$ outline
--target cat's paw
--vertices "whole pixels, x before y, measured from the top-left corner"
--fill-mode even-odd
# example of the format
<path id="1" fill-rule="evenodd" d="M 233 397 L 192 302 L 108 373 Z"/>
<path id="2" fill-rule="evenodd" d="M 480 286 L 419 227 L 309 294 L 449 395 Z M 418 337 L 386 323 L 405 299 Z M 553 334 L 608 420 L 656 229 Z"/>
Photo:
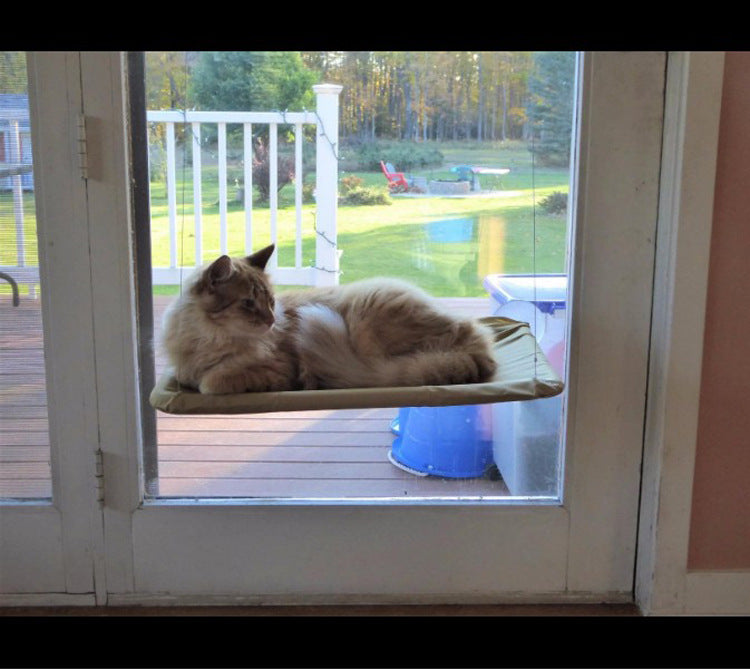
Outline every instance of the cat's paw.
<path id="1" fill-rule="evenodd" d="M 198 387 L 199 392 L 203 394 L 216 394 L 220 393 L 212 383 L 205 381 L 207 380 L 202 380 Z"/>
<path id="2" fill-rule="evenodd" d="M 206 375 L 201 380 L 198 389 L 202 394 L 218 394 L 239 393 L 245 391 L 245 385 L 243 380 L 235 377 L 222 377 L 214 375 Z"/>
<path id="3" fill-rule="evenodd" d="M 217 394 L 226 393 L 226 391 L 221 390 L 214 384 L 210 382 L 204 380 L 200 382 L 198 388 L 199 392 L 203 394 Z"/>
<path id="4" fill-rule="evenodd" d="M 476 365 L 478 373 L 478 379 L 481 383 L 487 381 L 493 378 L 497 370 L 497 362 L 492 356 L 484 354 L 475 354 L 471 357 Z"/>
<path id="5" fill-rule="evenodd" d="M 320 386 L 318 378 L 303 365 L 301 365 L 298 374 L 298 382 L 302 389 L 307 390 L 317 390 Z"/>

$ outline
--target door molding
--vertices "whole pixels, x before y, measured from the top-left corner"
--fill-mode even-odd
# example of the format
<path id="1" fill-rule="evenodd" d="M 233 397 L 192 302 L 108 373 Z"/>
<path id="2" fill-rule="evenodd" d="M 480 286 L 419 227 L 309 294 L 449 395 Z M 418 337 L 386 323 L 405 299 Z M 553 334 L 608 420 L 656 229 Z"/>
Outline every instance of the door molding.
<path id="1" fill-rule="evenodd" d="M 27 500 L 0 505 L 2 593 L 2 604 L 16 605 L 25 604 L 89 605 L 102 602 L 106 596 L 102 511 L 99 498 L 98 452 L 106 436 L 102 434 L 101 371 L 97 374 L 95 293 L 91 275 L 97 258 L 89 252 L 104 215 L 96 208 L 97 190 L 111 178 L 110 166 L 122 157 L 103 150 L 97 138 L 109 132 L 101 117 L 84 109 L 87 61 L 97 60 L 98 55 L 81 52 L 27 52 L 27 61 L 39 256 L 53 494 L 51 503 Z"/>
<path id="2" fill-rule="evenodd" d="M 748 611 L 747 595 L 750 591 L 750 572 L 688 572 L 687 561 L 699 405 L 706 301 L 724 58 L 724 52 L 682 52 L 669 54 L 665 105 L 666 117 L 663 152 L 650 365 L 635 592 L 637 603 L 645 613 L 659 614 Z"/>
<path id="3" fill-rule="evenodd" d="M 126 83 L 123 53 L 77 53 L 90 148 L 86 218 L 86 300 L 77 306 L 91 331 L 93 354 L 87 365 L 86 392 L 92 396 L 87 418 L 98 431 L 77 446 L 84 467 L 80 493 L 86 515 L 76 523 L 87 530 L 88 592 L 96 591 L 96 604 L 190 601 L 239 603 L 304 602 L 579 602 L 632 600 L 638 488 L 642 435 L 661 133 L 664 53 L 585 54 L 583 76 L 604 86 L 580 122 L 582 163 L 589 172 L 579 185 L 576 207 L 583 218 L 577 231 L 576 260 L 585 270 L 572 286 L 578 313 L 571 330 L 570 381 L 570 458 L 562 504 L 410 505 L 356 504 L 255 503 L 143 501 L 137 344 L 135 316 Z M 93 452 L 101 446 L 105 505 L 98 510 Z M 628 375 L 621 388 L 609 389 L 596 376 Z M 631 267 L 625 265 L 623 247 L 638 258 Z M 611 422 L 603 433 L 596 428 L 602 415 Z M 611 489 L 625 477 L 629 478 L 624 489 Z M 613 303 L 623 307 L 612 319 Z M 613 292 L 613 275 L 622 280 Z M 620 149 L 610 161 L 611 146 Z"/>
<path id="4" fill-rule="evenodd" d="M 123 560 L 111 559 L 120 573 L 108 580 L 108 603 L 205 601 L 237 603 L 312 602 L 549 602 L 632 601 L 653 273 L 666 54 L 652 53 L 585 54 L 582 78 L 591 85 L 580 120 L 581 144 L 577 209 L 581 224 L 576 227 L 575 268 L 584 270 L 573 284 L 574 314 L 571 338 L 569 397 L 577 397 L 568 426 L 570 467 L 566 469 L 563 502 L 536 506 L 530 502 L 469 504 L 359 504 L 356 500 L 313 505 L 308 501 L 183 501 L 137 501 L 135 457 L 125 455 L 126 438 L 105 449 L 105 474 L 120 463 L 120 475 L 131 475 L 131 484 L 116 484 L 123 497 L 108 497 L 105 518 L 116 517 L 128 540 L 119 539 L 120 547 L 131 551 Z M 119 340 L 129 361 L 134 347 L 127 338 Z M 128 292 L 127 278 L 118 276 L 122 292 Z"/>

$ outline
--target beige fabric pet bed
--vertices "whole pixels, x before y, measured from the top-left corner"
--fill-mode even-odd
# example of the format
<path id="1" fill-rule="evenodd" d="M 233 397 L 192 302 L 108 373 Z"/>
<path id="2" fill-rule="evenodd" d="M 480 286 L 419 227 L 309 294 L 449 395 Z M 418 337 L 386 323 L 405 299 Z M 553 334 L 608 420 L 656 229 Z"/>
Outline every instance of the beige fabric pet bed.
<path id="1" fill-rule="evenodd" d="M 171 374 L 165 374 L 158 381 L 150 396 L 150 403 L 156 409 L 172 414 L 238 414 L 306 410 L 384 407 L 467 405 L 535 399 L 554 396 L 563 392 L 564 384 L 552 368 L 538 345 L 527 324 L 500 317 L 487 317 L 479 320 L 491 327 L 495 334 L 494 354 L 498 363 L 498 371 L 494 380 L 485 383 L 431 386 L 256 392 L 217 395 L 205 394 L 180 385 Z"/>

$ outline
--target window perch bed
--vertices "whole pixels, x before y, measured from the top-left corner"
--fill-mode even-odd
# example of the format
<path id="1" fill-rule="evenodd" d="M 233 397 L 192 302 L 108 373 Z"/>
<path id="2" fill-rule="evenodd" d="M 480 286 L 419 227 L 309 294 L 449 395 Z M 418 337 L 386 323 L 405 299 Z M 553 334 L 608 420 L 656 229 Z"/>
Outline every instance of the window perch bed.
<path id="1" fill-rule="evenodd" d="M 564 384 L 550 365 L 531 332 L 528 324 L 500 317 L 487 317 L 479 320 L 491 327 L 495 335 L 494 355 L 498 363 L 498 371 L 494 380 L 485 383 L 407 387 L 367 388 L 235 393 L 218 395 L 203 394 L 194 389 L 181 386 L 169 372 L 161 377 L 150 395 L 150 403 L 155 409 L 172 414 L 245 414 L 290 411 L 382 407 L 466 405 L 528 400 L 555 396 L 563 392 Z"/>

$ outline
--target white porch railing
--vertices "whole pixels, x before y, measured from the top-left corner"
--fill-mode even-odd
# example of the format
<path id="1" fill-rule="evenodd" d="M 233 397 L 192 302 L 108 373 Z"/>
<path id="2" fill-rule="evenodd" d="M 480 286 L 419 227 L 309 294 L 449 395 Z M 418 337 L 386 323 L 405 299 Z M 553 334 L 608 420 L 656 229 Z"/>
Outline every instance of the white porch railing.
<path id="1" fill-rule="evenodd" d="M 39 280 L 39 268 L 35 265 L 26 265 L 26 243 L 24 225 L 24 189 L 33 189 L 33 177 L 29 142 L 22 151 L 21 138 L 21 123 L 28 127 L 28 111 L 24 109 L 5 109 L 0 120 L 0 141 L 6 142 L 5 150 L 7 162 L 0 163 L 0 188 L 12 191 L 13 217 L 15 225 L 15 265 L 0 265 L 0 279 L 13 287 L 13 303 L 18 304 L 18 286 L 28 285 L 29 293 L 33 295 L 35 287 Z M 10 216 L 3 212 L 2 219 L 6 219 L 2 224 L 10 226 Z"/>
<path id="2" fill-rule="evenodd" d="M 193 267 L 178 267 L 178 247 L 175 124 L 191 124 L 193 140 L 193 186 L 195 251 L 196 265 L 208 260 L 204 257 L 202 242 L 204 229 L 201 213 L 201 166 L 199 144 L 201 123 L 215 123 L 219 131 L 220 253 L 226 253 L 229 244 L 227 221 L 227 188 L 226 123 L 241 123 L 244 127 L 244 178 L 246 193 L 251 193 L 252 175 L 252 155 L 251 136 L 253 124 L 269 124 L 270 161 L 273 168 L 270 172 L 270 234 L 272 241 L 277 242 L 277 133 L 279 124 L 294 124 L 296 132 L 295 165 L 296 238 L 294 267 L 279 267 L 275 253 L 267 267 L 277 284 L 329 285 L 338 283 L 340 252 L 337 248 L 336 222 L 338 169 L 338 97 L 343 87 L 324 83 L 313 87 L 316 95 L 316 111 L 296 113 L 193 112 L 147 111 L 147 121 L 166 123 L 167 153 L 167 178 L 169 225 L 169 266 L 152 268 L 153 284 L 179 284 Z M 14 143 L 9 154 L 10 162 L 0 166 L 0 177 L 11 179 L 13 193 L 16 251 L 16 263 L 0 265 L 3 281 L 14 281 L 18 286 L 27 285 L 31 294 L 39 280 L 38 266 L 25 264 L 25 252 L 22 175 L 31 172 L 31 165 L 21 163 L 17 130 L 12 136 Z M 302 262 L 302 128 L 306 123 L 316 126 L 316 161 L 315 264 L 305 267 Z M 249 254 L 253 249 L 253 224 L 252 197 L 245 197 L 244 249 Z"/>
<path id="3" fill-rule="evenodd" d="M 278 125 L 283 124 L 295 126 L 295 201 L 296 217 L 295 262 L 293 267 L 278 266 L 278 253 L 273 255 L 266 268 L 276 284 L 322 285 L 337 284 L 339 279 L 339 256 L 336 228 L 338 167 L 338 98 L 342 86 L 323 84 L 312 87 L 316 95 L 316 112 L 255 112 L 147 111 L 147 122 L 166 124 L 166 173 L 169 231 L 169 267 L 152 267 L 153 284 L 180 284 L 194 267 L 178 265 L 179 237 L 186 232 L 184 218 L 178 223 L 175 128 L 179 124 L 190 124 L 188 137 L 192 136 L 193 226 L 196 266 L 214 259 L 205 257 L 203 246 L 204 224 L 202 213 L 201 125 L 213 124 L 217 127 L 218 145 L 219 225 L 219 253 L 226 253 L 229 247 L 226 128 L 228 123 L 243 125 L 244 207 L 244 239 L 230 241 L 234 248 L 241 246 L 248 255 L 253 249 L 252 160 L 252 127 L 263 123 L 269 127 L 269 204 L 271 241 L 277 243 Z M 314 125 L 316 129 L 315 239 L 316 243 L 315 263 L 311 266 L 302 266 L 302 138 L 304 125 Z"/>

